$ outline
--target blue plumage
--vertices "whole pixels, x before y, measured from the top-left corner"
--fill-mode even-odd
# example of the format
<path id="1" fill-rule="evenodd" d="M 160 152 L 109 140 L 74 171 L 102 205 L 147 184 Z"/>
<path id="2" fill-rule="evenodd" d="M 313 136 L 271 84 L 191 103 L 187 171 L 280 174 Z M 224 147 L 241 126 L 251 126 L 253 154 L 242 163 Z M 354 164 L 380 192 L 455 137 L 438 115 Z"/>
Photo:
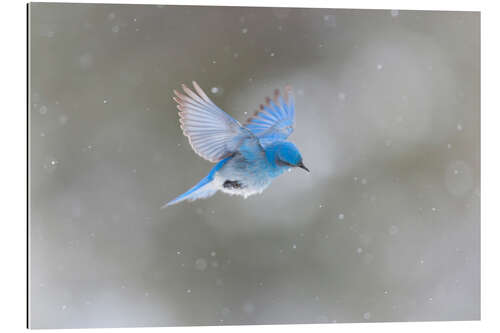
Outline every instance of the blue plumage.
<path id="1" fill-rule="evenodd" d="M 212 162 L 218 162 L 212 169 L 209 174 L 191 189 L 163 206 L 170 206 L 185 200 L 193 200 L 210 197 L 219 190 L 232 195 L 241 195 L 245 197 L 262 192 L 271 182 L 275 178 L 280 175 L 286 170 L 293 167 L 299 167 L 309 171 L 304 165 L 300 153 L 294 144 L 285 140 L 294 130 L 295 107 L 291 90 L 288 86 L 283 97 L 276 89 L 273 99 L 267 98 L 265 105 L 260 105 L 260 109 L 243 125 L 215 105 L 197 84 L 192 82 L 196 93 L 183 84 L 184 95 L 174 89 L 174 99 L 178 105 L 181 127 L 195 152 L 204 158 Z"/>

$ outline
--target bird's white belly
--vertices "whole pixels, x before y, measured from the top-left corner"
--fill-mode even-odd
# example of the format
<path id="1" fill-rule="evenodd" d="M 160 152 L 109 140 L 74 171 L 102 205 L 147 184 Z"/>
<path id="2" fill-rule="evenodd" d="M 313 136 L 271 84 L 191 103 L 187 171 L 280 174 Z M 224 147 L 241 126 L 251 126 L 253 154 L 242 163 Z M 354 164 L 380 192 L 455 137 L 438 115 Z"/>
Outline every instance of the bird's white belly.
<path id="1" fill-rule="evenodd" d="M 266 170 L 267 165 L 265 160 L 259 160 L 249 163 L 237 157 L 229 162 L 220 170 L 216 173 L 215 178 L 219 189 L 223 192 L 232 195 L 240 195 L 246 198 L 248 196 L 261 193 L 270 185 L 272 178 Z M 227 182 L 234 182 L 238 186 L 228 186 Z"/>
<path id="2" fill-rule="evenodd" d="M 261 179 L 257 181 L 253 179 L 248 179 L 248 177 L 239 177 L 238 181 L 241 182 L 242 186 L 241 188 L 224 187 L 224 183 L 228 180 L 236 180 L 235 177 L 230 177 L 234 179 L 230 179 L 219 173 L 216 173 L 214 181 L 218 189 L 225 193 L 232 195 L 240 195 L 246 198 L 249 196 L 262 193 L 271 183 L 271 179 Z"/>

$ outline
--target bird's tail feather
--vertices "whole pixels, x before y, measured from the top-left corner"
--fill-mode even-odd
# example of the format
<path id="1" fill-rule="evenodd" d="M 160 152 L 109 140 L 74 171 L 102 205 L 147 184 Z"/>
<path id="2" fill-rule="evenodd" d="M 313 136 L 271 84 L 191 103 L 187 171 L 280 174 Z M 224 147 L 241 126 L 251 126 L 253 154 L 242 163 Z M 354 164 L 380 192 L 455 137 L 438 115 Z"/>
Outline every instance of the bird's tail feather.
<path id="1" fill-rule="evenodd" d="M 169 206 L 176 204 L 185 200 L 192 201 L 198 199 L 207 198 L 215 194 L 218 190 L 213 182 L 213 178 L 209 175 L 201 180 L 201 181 L 189 190 L 181 195 L 162 206 L 161 209 L 163 209 Z"/>
<path id="2" fill-rule="evenodd" d="M 176 204 L 185 200 L 192 201 L 198 199 L 207 198 L 213 195 L 218 191 L 218 187 L 214 180 L 216 172 L 220 170 L 233 156 L 232 155 L 220 161 L 212 168 L 208 175 L 204 178 L 197 184 L 189 190 L 161 207 L 163 209 L 169 206 Z"/>

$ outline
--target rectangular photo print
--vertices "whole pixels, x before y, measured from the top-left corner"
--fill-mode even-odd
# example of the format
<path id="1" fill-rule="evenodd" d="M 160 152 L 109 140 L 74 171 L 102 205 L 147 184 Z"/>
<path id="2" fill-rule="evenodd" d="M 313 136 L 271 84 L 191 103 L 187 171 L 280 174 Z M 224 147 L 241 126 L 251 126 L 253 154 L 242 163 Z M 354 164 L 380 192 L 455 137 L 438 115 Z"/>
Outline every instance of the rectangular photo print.
<path id="1" fill-rule="evenodd" d="M 480 12 L 392 10 L 59 3 L 29 3 L 28 8 L 28 245 L 28 325 L 38 329 L 79 328 L 341 323 L 480 320 Z"/>

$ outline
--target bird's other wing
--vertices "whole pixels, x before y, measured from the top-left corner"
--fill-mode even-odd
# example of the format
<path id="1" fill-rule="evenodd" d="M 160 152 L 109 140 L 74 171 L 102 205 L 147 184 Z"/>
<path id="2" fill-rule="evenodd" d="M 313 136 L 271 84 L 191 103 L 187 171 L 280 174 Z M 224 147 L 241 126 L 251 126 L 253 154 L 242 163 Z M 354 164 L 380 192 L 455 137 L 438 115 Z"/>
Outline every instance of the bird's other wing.
<path id="1" fill-rule="evenodd" d="M 262 145 L 266 146 L 268 144 L 277 140 L 284 140 L 294 131 L 295 113 L 295 108 L 293 95 L 290 85 L 285 88 L 284 96 L 281 95 L 278 89 L 275 90 L 273 99 L 268 98 L 267 96 L 265 105 L 260 104 L 260 109 L 251 117 L 247 121 L 244 126 L 252 132 L 258 138 Z"/>
<path id="2" fill-rule="evenodd" d="M 175 89 L 173 98 L 178 105 L 181 127 L 184 133 L 188 138 L 192 148 L 199 155 L 205 159 L 212 162 L 217 162 L 229 156 L 235 152 L 242 143 L 246 142 L 253 141 L 258 145 L 258 141 L 252 133 L 247 129 L 242 127 L 240 123 L 214 104 L 194 80 L 193 85 L 195 92 L 183 84 L 182 88 L 185 94 L 180 93 Z"/>

